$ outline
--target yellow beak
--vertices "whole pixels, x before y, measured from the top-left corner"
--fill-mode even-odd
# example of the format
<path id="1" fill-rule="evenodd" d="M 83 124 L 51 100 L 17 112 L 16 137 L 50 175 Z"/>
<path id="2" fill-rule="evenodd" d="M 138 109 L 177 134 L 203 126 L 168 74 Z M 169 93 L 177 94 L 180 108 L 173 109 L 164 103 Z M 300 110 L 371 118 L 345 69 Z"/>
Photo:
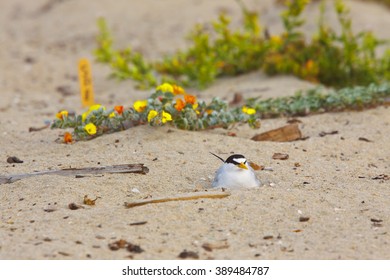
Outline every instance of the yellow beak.
<path id="1" fill-rule="evenodd" d="M 246 165 L 243 163 L 241 163 L 237 166 L 240 168 L 244 169 L 248 169 Z"/>

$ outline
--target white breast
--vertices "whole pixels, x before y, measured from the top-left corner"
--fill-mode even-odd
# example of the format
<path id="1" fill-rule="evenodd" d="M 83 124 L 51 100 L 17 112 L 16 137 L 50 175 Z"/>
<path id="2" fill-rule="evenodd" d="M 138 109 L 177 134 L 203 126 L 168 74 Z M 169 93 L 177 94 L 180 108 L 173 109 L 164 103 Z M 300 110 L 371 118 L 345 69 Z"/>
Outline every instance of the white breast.
<path id="1" fill-rule="evenodd" d="M 211 187 L 220 188 L 218 187 L 231 188 L 251 188 L 260 187 L 261 183 L 257 178 L 252 168 L 247 164 L 248 169 L 239 168 L 233 164 L 224 163 L 217 171 L 213 182 Z"/>

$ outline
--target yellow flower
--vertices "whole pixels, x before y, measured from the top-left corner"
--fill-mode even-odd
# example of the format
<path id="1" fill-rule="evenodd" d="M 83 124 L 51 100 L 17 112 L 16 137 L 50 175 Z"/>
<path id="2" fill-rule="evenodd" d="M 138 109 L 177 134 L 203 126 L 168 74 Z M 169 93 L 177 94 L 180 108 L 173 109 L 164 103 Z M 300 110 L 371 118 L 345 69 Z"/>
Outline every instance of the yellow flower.
<path id="1" fill-rule="evenodd" d="M 172 121 L 172 116 L 168 113 L 164 111 L 162 113 L 162 122 L 165 123 L 168 121 Z"/>
<path id="2" fill-rule="evenodd" d="M 157 91 L 168 92 L 173 93 L 174 91 L 174 89 L 171 84 L 167 83 L 163 83 L 163 84 L 157 87 L 156 90 Z"/>
<path id="3" fill-rule="evenodd" d="M 101 107 L 104 111 L 105 109 L 105 107 L 99 104 L 95 104 L 95 105 L 90 106 L 87 112 L 84 112 L 82 115 L 82 122 L 84 122 L 90 113 L 94 111 L 99 110 Z"/>
<path id="4" fill-rule="evenodd" d="M 84 122 L 89 114 L 90 113 L 88 110 L 86 113 L 85 111 L 82 115 L 82 122 Z"/>
<path id="5" fill-rule="evenodd" d="M 134 109 L 138 112 L 140 113 L 144 111 L 148 103 L 147 100 L 140 100 L 136 101 L 133 105 Z"/>
<path id="6" fill-rule="evenodd" d="M 115 112 L 113 112 L 109 114 L 109 118 L 111 118 L 115 117 Z"/>
<path id="7" fill-rule="evenodd" d="M 65 118 L 63 117 L 68 117 L 68 111 L 64 111 L 66 110 L 62 111 L 61 111 L 56 114 L 56 117 L 59 119 L 63 120 Z"/>
<path id="8" fill-rule="evenodd" d="M 282 40 L 280 36 L 274 35 L 273 37 L 272 35 L 270 39 L 272 43 L 276 45 L 280 45 L 282 42 Z"/>
<path id="9" fill-rule="evenodd" d="M 99 104 L 93 104 L 95 105 L 91 105 L 88 111 L 91 112 L 97 110 L 101 108 L 104 110 L 105 110 L 105 107 Z"/>
<path id="10" fill-rule="evenodd" d="M 96 126 L 92 123 L 87 123 L 89 124 L 85 125 L 84 129 L 86 130 L 89 135 L 93 135 L 96 134 L 97 130 Z"/>
<path id="11" fill-rule="evenodd" d="M 154 110 L 150 110 L 152 111 L 149 111 L 147 118 L 149 123 L 151 122 L 151 120 L 155 118 L 158 114 L 158 112 Z"/>
<path id="12" fill-rule="evenodd" d="M 181 66 L 180 65 L 179 60 L 176 58 L 175 57 L 172 61 L 172 65 L 175 67 Z"/>
<path id="13" fill-rule="evenodd" d="M 245 106 L 242 107 L 242 112 L 243 112 L 249 115 L 252 115 L 256 113 L 256 110 L 252 108 L 249 108 Z"/>

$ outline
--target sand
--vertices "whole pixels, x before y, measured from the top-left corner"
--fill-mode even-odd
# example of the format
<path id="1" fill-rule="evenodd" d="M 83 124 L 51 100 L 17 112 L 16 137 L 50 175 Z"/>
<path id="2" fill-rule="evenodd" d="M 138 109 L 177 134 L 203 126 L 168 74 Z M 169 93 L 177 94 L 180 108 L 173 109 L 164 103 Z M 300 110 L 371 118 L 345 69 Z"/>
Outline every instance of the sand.
<path id="1" fill-rule="evenodd" d="M 147 97 L 150 92 L 136 90 L 132 81 L 120 82 L 106 79 L 109 67 L 94 62 L 91 52 L 95 48 L 96 20 L 99 15 L 105 17 L 120 48 L 130 44 L 152 59 L 186 46 L 185 35 L 195 23 L 210 21 L 223 9 L 238 22 L 240 12 L 235 1 L 140 1 L 70 1 L 22 1 L 0 0 L 0 22 L 2 29 L 0 37 L 0 174 L 5 175 L 72 167 L 91 167 L 129 163 L 143 163 L 150 169 L 148 174 L 110 174 L 80 178 L 48 175 L 24 179 L 11 184 L 0 185 L 0 259 L 177 259 L 184 250 L 201 259 L 390 259 L 390 185 L 388 180 L 390 164 L 390 114 L 388 108 L 382 107 L 361 112 L 330 113 L 299 118 L 299 126 L 306 140 L 286 143 L 256 142 L 249 139 L 254 135 L 286 124 L 286 118 L 263 120 L 261 129 L 253 130 L 244 125 L 236 126 L 232 131 L 238 136 L 229 137 L 226 130 L 195 132 L 181 131 L 168 126 L 157 128 L 142 126 L 88 141 L 67 145 L 56 142 L 63 130 L 45 130 L 29 133 L 29 127 L 40 127 L 62 109 L 83 112 L 78 94 L 77 61 L 81 56 L 91 59 L 97 101 L 105 106 L 122 105 L 129 106 L 137 99 Z M 208 152 L 227 157 L 232 153 L 242 153 L 251 161 L 269 167 L 274 171 L 256 171 L 265 185 L 259 189 L 235 190 L 227 198 L 167 202 L 126 209 L 123 203 L 145 198 L 168 196 L 207 189 L 220 162 Z M 272 77 L 256 72 L 238 77 L 220 80 L 204 91 L 193 90 L 201 99 L 217 96 L 230 100 L 235 92 L 243 92 L 246 97 L 259 96 L 266 97 L 291 95 L 297 90 L 315 86 L 290 76 Z M 390 11 L 379 5 L 355 1 L 350 3 L 355 30 L 370 29 L 381 38 L 390 38 Z M 278 17 L 281 8 L 275 8 L 273 1 L 244 1 L 262 14 L 262 21 L 274 34 L 282 29 Z M 121 239 L 138 246 L 143 250 L 111 250 L 109 245 Z M 82 205 L 85 194 L 91 198 L 100 197 L 94 206 Z M 275 152 L 287 153 L 290 157 L 284 161 L 271 159 Z M 24 163 L 8 164 L 8 156 L 18 156 Z M 308 16 L 314 20 L 318 7 L 310 7 Z M 84 207 L 73 211 L 67 207 L 72 202 Z M 66 87 L 70 94 L 63 95 L 58 87 Z M 304 27 L 309 31 L 315 29 L 315 22 Z M 320 132 L 338 132 L 321 137 Z"/>

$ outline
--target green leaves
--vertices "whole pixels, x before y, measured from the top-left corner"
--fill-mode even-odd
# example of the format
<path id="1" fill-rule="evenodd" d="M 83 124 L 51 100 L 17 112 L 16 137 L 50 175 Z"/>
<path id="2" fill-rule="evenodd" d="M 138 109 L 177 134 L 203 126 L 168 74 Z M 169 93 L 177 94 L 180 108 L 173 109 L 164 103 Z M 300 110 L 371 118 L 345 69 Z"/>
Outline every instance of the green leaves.
<path id="1" fill-rule="evenodd" d="M 216 78 L 226 76 L 233 76 L 259 69 L 263 70 L 270 75 L 283 74 L 291 74 L 309 81 L 339 88 L 347 86 L 360 85 L 366 85 L 389 80 L 390 66 L 389 51 L 381 58 L 376 58 L 376 51 L 378 46 L 387 42 L 378 39 L 370 32 L 354 33 L 348 9 L 342 0 L 334 0 L 334 6 L 340 26 L 340 33 L 332 29 L 325 23 L 325 1 L 320 7 L 320 14 L 317 33 L 312 38 L 308 38 L 300 29 L 304 23 L 303 12 L 309 2 L 308 0 L 291 0 L 286 2 L 286 8 L 281 14 L 281 18 L 285 31 L 278 35 L 262 35 L 258 14 L 247 9 L 242 2 L 238 2 L 242 7 L 243 22 L 241 27 L 234 31 L 230 26 L 230 18 L 223 13 L 209 25 L 196 25 L 187 37 L 191 44 L 187 50 L 178 50 L 171 55 L 165 56 L 160 60 L 152 62 L 146 60 L 141 53 L 133 51 L 129 48 L 122 50 L 114 50 L 112 46 L 113 40 L 103 19 L 98 20 L 99 34 L 97 38 L 98 46 L 94 53 L 98 61 L 109 64 L 113 71 L 111 76 L 121 80 L 126 79 L 131 79 L 137 82 L 139 87 L 143 89 L 157 86 L 157 81 L 176 83 L 183 85 L 202 89 L 212 84 Z"/>
<path id="2" fill-rule="evenodd" d="M 52 123 L 51 128 L 63 128 L 61 129 L 73 128 L 73 135 L 75 140 L 88 140 L 103 134 L 115 132 L 134 126 L 148 123 L 153 126 L 159 126 L 167 124 L 171 124 L 179 129 L 190 130 L 200 130 L 218 127 L 228 128 L 232 124 L 239 122 L 248 122 L 253 128 L 258 122 L 257 117 L 254 115 L 256 111 L 252 109 L 252 115 L 247 114 L 238 108 L 229 108 L 227 103 L 219 98 L 215 98 L 209 103 L 202 101 L 198 102 L 195 96 L 185 93 L 184 89 L 177 86 L 164 83 L 146 100 L 140 100 L 135 102 L 132 107 L 124 110 L 123 106 L 115 106 L 113 110 L 108 110 L 99 104 L 91 106 L 88 111 L 78 116 L 74 115 L 70 117 L 67 111 L 63 111 L 57 114 L 57 118 Z"/>
<path id="3" fill-rule="evenodd" d="M 178 50 L 172 55 L 163 57 L 161 61 L 149 62 L 139 52 L 135 52 L 129 48 L 122 50 L 114 50 L 112 46 L 112 38 L 103 18 L 98 20 L 99 34 L 97 38 L 98 47 L 94 52 L 97 61 L 109 64 L 113 71 L 111 76 L 121 80 L 130 79 L 137 81 L 140 88 L 149 88 L 157 85 L 157 80 L 164 82 L 173 82 L 192 87 L 203 88 L 207 87 L 218 77 L 245 73 L 261 67 L 261 62 L 265 53 L 265 46 L 261 37 L 257 14 L 244 10 L 244 25 L 242 29 L 234 31 L 230 29 L 230 19 L 222 13 L 212 25 L 213 29 L 211 33 L 202 25 L 196 25 L 189 35 L 190 47 L 186 50 Z"/>
<path id="4" fill-rule="evenodd" d="M 99 18 L 97 22 L 99 33 L 96 39 L 98 44 L 98 48 L 94 51 L 94 54 L 98 62 L 109 63 L 113 60 L 114 52 L 112 48 L 112 42 L 113 40 L 110 34 L 105 21 L 103 18 Z"/>
<path id="5" fill-rule="evenodd" d="M 197 101 L 195 96 L 189 95 L 184 92 L 176 95 L 172 92 L 159 90 L 152 94 L 148 100 L 138 101 L 146 107 L 134 106 L 123 111 L 123 106 L 115 106 L 114 110 L 107 110 L 100 105 L 94 105 L 86 112 L 79 116 L 75 115 L 69 116 L 67 111 L 62 111 L 52 123 L 50 128 L 73 129 L 73 135 L 76 140 L 87 140 L 107 133 L 111 133 L 123 130 L 133 126 L 140 125 L 148 123 L 153 126 L 158 126 L 170 124 L 177 128 L 187 130 L 199 130 L 210 129 L 218 127 L 227 128 L 237 123 L 246 123 L 253 128 L 260 128 L 260 118 L 267 118 L 285 116 L 299 116 L 330 111 L 359 110 L 380 105 L 386 102 L 386 98 L 390 98 L 390 83 L 386 83 L 379 85 L 371 85 L 363 87 L 344 88 L 340 90 L 334 90 L 328 91 L 323 88 L 318 88 L 302 92 L 297 92 L 294 96 L 269 99 L 265 100 L 248 99 L 243 107 L 230 108 L 226 102 L 218 98 L 213 98 L 211 102 Z M 92 133 L 88 130 L 88 126 L 96 128 Z M 184 96 L 184 101 L 179 97 Z M 165 88 L 174 88 L 170 86 Z"/>
<path id="6" fill-rule="evenodd" d="M 132 79 L 138 82 L 138 87 L 141 89 L 147 89 L 156 86 L 157 84 L 156 78 L 153 73 L 154 69 L 153 65 L 146 61 L 143 57 L 141 53 L 133 51 L 130 47 L 123 50 L 114 50 L 112 44 L 113 40 L 107 26 L 106 22 L 103 18 L 99 18 L 97 23 L 99 29 L 99 33 L 97 37 L 98 48 L 94 52 L 95 57 L 98 62 L 106 63 L 110 65 L 113 71 L 110 76 L 119 80 Z"/>
<path id="7" fill-rule="evenodd" d="M 308 0 L 292 0 L 290 1 L 286 1 L 286 10 L 284 10 L 281 14 L 281 18 L 285 29 L 287 34 L 287 38 L 290 39 L 295 39 L 298 37 L 300 37 L 300 33 L 296 31 L 296 29 L 302 26 L 304 22 L 304 20 L 300 18 L 301 15 L 303 11 L 309 2 Z"/>
<path id="8" fill-rule="evenodd" d="M 284 116 L 301 116 L 315 113 L 341 111 L 346 110 L 360 110 L 367 108 L 374 107 L 384 103 L 386 98 L 390 97 L 390 83 L 385 83 L 380 85 L 376 85 L 372 84 L 365 87 L 362 86 L 328 91 L 320 87 L 315 89 L 309 90 L 305 93 L 301 92 L 296 93 L 294 96 L 277 98 L 264 100 L 248 100 L 247 105 L 256 109 L 259 117 L 264 118 L 268 118 Z"/>

